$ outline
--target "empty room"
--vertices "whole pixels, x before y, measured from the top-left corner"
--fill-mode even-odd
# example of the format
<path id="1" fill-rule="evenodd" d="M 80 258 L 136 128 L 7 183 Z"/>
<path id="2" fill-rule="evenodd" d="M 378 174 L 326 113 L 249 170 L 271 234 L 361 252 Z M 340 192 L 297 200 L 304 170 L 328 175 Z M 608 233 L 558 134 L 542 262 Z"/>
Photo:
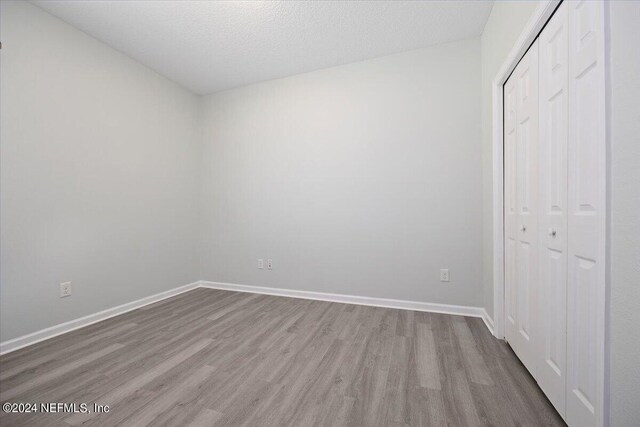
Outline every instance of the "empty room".
<path id="1" fill-rule="evenodd" d="M 286 1 L 0 0 L 0 426 L 461 426 L 636 427 L 640 420 L 640 0 L 440 1 Z"/>

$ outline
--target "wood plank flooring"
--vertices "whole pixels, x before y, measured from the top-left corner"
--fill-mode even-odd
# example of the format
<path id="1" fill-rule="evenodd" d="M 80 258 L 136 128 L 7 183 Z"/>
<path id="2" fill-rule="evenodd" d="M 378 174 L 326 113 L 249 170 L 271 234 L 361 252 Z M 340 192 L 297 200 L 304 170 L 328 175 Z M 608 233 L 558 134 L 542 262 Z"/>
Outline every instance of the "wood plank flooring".
<path id="1" fill-rule="evenodd" d="M 480 319 L 465 317 L 204 289 L 197 289 L 0 357 L 0 402 L 53 402 L 110 405 L 109 413 L 50 413 L 12 414 L 0 413 L 0 426 L 157 425 L 186 426 L 527 426 L 565 425 L 508 345 L 492 337 Z"/>

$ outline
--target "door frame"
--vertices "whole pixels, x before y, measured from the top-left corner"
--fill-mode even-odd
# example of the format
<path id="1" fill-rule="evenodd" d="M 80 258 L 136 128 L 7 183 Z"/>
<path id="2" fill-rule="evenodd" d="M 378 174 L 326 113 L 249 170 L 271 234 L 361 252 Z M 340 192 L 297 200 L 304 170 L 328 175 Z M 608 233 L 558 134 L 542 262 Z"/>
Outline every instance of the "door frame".
<path id="1" fill-rule="evenodd" d="M 493 246 L 493 300 L 494 304 L 493 321 L 493 333 L 496 338 L 504 340 L 505 318 L 505 282 L 504 271 L 505 267 L 504 246 L 504 142 L 503 138 L 504 112 L 503 86 L 517 65 L 548 21 L 562 0 L 541 0 L 502 65 L 492 82 L 492 184 L 493 230 L 492 234 Z M 607 234 L 606 238 L 605 275 L 604 288 L 599 294 L 604 296 L 599 308 L 600 314 L 597 342 L 602 344 L 602 355 L 598 375 L 602 382 L 601 395 L 596 400 L 602 407 L 598 409 L 601 415 L 598 421 L 599 426 L 609 426 L 609 356 L 607 350 L 609 346 L 609 321 L 608 304 L 610 268 L 609 253 L 609 188 L 610 162 L 609 119 L 609 112 L 608 64 L 604 63 L 604 78 L 601 84 L 606 104 L 603 110 L 603 126 L 607 148 L 606 171 L 604 179 L 606 183 L 606 205 L 605 218 Z M 605 2 L 603 14 L 605 32 L 603 45 L 605 62 L 608 58 L 608 7 Z"/>

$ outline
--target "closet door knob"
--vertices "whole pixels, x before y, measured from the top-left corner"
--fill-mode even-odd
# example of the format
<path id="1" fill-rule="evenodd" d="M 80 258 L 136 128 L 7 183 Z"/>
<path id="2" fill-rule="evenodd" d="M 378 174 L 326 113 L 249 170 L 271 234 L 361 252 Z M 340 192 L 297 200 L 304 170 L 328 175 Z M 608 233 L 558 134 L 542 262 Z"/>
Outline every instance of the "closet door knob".
<path id="1" fill-rule="evenodd" d="M 551 228 L 549 228 L 548 233 L 550 236 L 555 238 L 557 233 L 555 229 Z"/>
<path id="2" fill-rule="evenodd" d="M 520 229 L 522 232 L 526 232 L 526 227 L 525 225 L 521 225 Z"/>

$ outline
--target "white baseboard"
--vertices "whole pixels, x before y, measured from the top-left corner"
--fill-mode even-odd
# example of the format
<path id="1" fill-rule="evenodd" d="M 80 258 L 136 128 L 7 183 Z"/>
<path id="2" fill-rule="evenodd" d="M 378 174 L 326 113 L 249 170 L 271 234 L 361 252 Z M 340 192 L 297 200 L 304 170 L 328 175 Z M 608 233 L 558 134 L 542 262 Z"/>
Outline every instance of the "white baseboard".
<path id="1" fill-rule="evenodd" d="M 234 291 L 298 298 L 353 304 L 399 309 L 458 315 L 483 318 L 486 312 L 483 308 L 477 307 L 431 303 L 391 299 L 357 296 L 342 294 L 323 293 L 317 292 L 253 286 L 227 283 L 204 281 L 200 281 L 200 287 Z"/>
<path id="2" fill-rule="evenodd" d="M 0 355 L 8 353 L 19 349 L 54 337 L 107 319 L 165 299 L 193 289 L 199 286 L 199 281 L 131 302 L 67 322 L 60 324 L 26 335 L 0 343 Z"/>
<path id="3" fill-rule="evenodd" d="M 483 310 L 482 318 L 485 324 L 493 336 L 495 336 L 494 327 L 494 322 L 493 320 L 486 310 L 483 307 L 482 312 Z"/>
<path id="4" fill-rule="evenodd" d="M 198 281 L 112 308 L 51 327 L 0 343 L 0 355 L 8 353 L 54 337 L 107 319 L 191 290 L 199 287 L 233 291 L 334 302 L 380 307 L 447 314 L 458 315 L 482 318 L 485 324 L 492 334 L 494 334 L 493 321 L 484 308 L 478 307 L 442 304 L 349 295 L 254 286 L 206 281 Z"/>

